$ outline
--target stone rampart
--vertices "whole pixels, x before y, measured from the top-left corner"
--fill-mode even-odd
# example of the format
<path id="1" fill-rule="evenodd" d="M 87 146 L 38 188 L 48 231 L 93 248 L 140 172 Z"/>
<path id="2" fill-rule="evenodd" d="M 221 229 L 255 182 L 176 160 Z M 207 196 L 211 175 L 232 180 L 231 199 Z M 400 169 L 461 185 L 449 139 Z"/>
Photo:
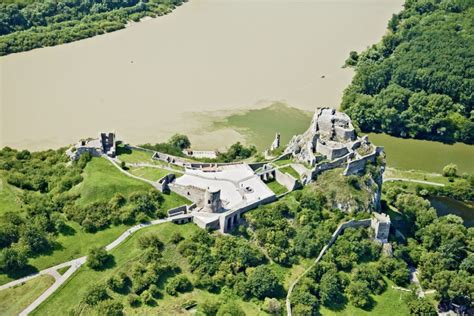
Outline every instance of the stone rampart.
<path id="1" fill-rule="evenodd" d="M 169 217 L 176 216 L 176 215 L 185 214 L 187 211 L 187 205 L 183 205 L 178 207 L 170 209 L 167 212 Z"/>
<path id="2" fill-rule="evenodd" d="M 221 232 L 226 233 L 237 225 L 240 220 L 241 215 L 246 212 L 250 210 L 254 209 L 261 205 L 269 204 L 277 200 L 277 196 L 273 195 L 264 199 L 253 202 L 242 207 L 231 211 L 224 214 L 219 218 L 219 224 Z"/>
<path id="3" fill-rule="evenodd" d="M 375 162 L 376 158 L 378 155 L 377 150 L 372 153 L 367 155 L 360 158 L 348 161 L 345 169 L 343 174 L 345 175 L 345 176 L 359 173 L 364 170 L 367 163 L 368 162 Z"/>
<path id="4" fill-rule="evenodd" d="M 280 184 L 286 187 L 288 191 L 292 191 L 296 189 L 301 187 L 301 186 L 300 182 L 291 175 L 284 173 L 277 169 L 275 169 L 275 180 Z"/>
<path id="5" fill-rule="evenodd" d="M 200 188 L 195 186 L 190 186 L 192 185 L 185 186 L 174 183 L 170 184 L 169 183 L 170 190 L 184 197 L 185 197 L 198 205 L 202 205 L 203 199 L 204 199 L 205 189 Z"/>
<path id="6" fill-rule="evenodd" d="M 366 219 L 355 221 L 356 220 L 351 220 L 340 225 L 338 227 L 334 233 L 333 234 L 329 242 L 328 243 L 328 247 L 330 247 L 336 240 L 339 235 L 347 228 L 368 227 L 372 226 L 371 225 L 371 219 L 369 218 L 370 219 Z"/>

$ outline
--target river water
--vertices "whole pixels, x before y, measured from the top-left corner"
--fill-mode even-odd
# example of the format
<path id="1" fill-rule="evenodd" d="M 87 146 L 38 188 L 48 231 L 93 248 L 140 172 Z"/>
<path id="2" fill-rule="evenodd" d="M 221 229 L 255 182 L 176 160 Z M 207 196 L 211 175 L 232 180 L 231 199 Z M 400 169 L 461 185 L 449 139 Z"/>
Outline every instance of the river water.
<path id="1" fill-rule="evenodd" d="M 211 131 L 204 127 L 217 116 L 237 110 L 259 108 L 274 100 L 281 100 L 305 110 L 312 110 L 317 106 L 338 106 L 344 88 L 351 82 L 352 70 L 340 68 L 351 50 L 361 50 L 380 40 L 386 29 L 387 22 L 392 14 L 401 10 L 403 0 L 191 0 L 167 16 L 138 23 L 124 30 L 64 45 L 15 54 L 0 58 L 0 146 L 35 149 L 55 148 L 69 144 L 83 137 L 94 136 L 101 130 L 116 130 L 120 138 L 133 143 L 154 142 L 163 141 L 175 132 L 187 133 L 197 148 L 220 148 L 242 138 L 240 134 L 231 128 Z"/>
<path id="2" fill-rule="evenodd" d="M 449 214 L 453 214 L 461 217 L 463 219 L 465 227 L 474 227 L 474 203 L 472 202 L 465 203 L 446 197 L 430 197 L 429 199 L 431 204 L 436 210 L 438 216 L 444 216 Z"/>

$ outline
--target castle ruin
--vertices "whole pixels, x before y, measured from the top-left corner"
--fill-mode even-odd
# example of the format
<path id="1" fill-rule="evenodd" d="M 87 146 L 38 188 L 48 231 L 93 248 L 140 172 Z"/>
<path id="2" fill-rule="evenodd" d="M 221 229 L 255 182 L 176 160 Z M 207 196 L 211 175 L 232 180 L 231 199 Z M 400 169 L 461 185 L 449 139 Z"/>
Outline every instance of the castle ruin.
<path id="1" fill-rule="evenodd" d="M 308 130 L 302 134 L 294 136 L 290 141 L 284 153 L 290 155 L 296 160 L 312 168 L 310 172 L 303 177 L 303 182 L 307 183 L 314 180 L 323 171 L 339 167 L 345 167 L 344 175 L 354 174 L 360 172 L 364 169 L 367 162 L 374 162 L 377 156 L 383 154 L 383 148 L 375 146 L 370 143 L 367 136 L 361 137 L 357 137 L 355 130 L 349 117 L 345 113 L 339 112 L 331 108 L 319 108 L 315 112 Z"/>
<path id="2" fill-rule="evenodd" d="M 115 132 L 100 132 L 98 138 L 91 139 L 81 140 L 73 146 L 66 151 L 67 156 L 72 160 L 76 160 L 80 158 L 81 155 L 87 152 L 93 156 L 98 157 L 104 155 L 111 157 L 115 157 L 116 155 L 117 141 Z"/>

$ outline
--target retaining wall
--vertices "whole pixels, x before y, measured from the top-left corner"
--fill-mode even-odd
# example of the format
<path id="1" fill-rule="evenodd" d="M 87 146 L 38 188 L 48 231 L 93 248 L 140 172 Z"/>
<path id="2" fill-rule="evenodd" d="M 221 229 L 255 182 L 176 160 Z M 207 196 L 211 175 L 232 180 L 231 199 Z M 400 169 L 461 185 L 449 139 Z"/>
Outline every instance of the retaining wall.
<path id="1" fill-rule="evenodd" d="M 179 185 L 175 183 L 170 183 L 169 186 L 170 190 L 190 200 L 194 203 L 201 205 L 204 198 L 204 196 L 205 190 L 201 188 L 194 186 L 185 186 Z"/>
<path id="2" fill-rule="evenodd" d="M 287 191 L 292 191 L 300 187 L 301 187 L 301 185 L 297 179 L 296 179 L 292 176 L 286 173 L 284 173 L 277 169 L 275 169 L 275 180 L 280 184 L 284 186 L 289 190 Z"/>
<path id="3" fill-rule="evenodd" d="M 187 205 L 183 205 L 178 207 L 170 209 L 167 212 L 169 217 L 174 216 L 182 214 L 185 214 L 187 211 Z"/>

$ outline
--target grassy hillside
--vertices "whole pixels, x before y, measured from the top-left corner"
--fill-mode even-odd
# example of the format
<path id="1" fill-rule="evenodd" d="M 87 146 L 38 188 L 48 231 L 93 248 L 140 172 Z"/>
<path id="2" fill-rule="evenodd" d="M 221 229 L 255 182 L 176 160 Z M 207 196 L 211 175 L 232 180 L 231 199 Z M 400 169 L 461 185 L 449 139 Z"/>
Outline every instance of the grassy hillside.
<path id="1" fill-rule="evenodd" d="M 139 191 L 148 191 L 151 187 L 149 184 L 129 177 L 122 173 L 114 166 L 110 162 L 103 158 L 94 158 L 87 164 L 83 174 L 84 180 L 71 191 L 76 193 L 80 193 L 81 197 L 77 202 L 81 205 L 85 205 L 93 202 L 102 201 L 107 201 L 113 197 L 116 193 L 120 193 L 128 197 L 131 193 Z"/>
<path id="2" fill-rule="evenodd" d="M 4 214 L 4 213 L 9 211 L 16 212 L 20 210 L 20 202 L 17 196 L 20 192 L 20 189 L 14 187 L 8 184 L 2 172 L 0 172 L 0 215 Z"/>
<path id="3" fill-rule="evenodd" d="M 35 311 L 32 315 L 57 315 L 57 311 L 62 309 L 65 313 L 81 306 L 81 299 L 90 285 L 105 281 L 111 276 L 123 271 L 127 272 L 130 268 L 133 262 L 141 255 L 141 251 L 137 248 L 136 244 L 139 237 L 146 233 L 153 232 L 157 233 L 166 246 L 163 252 L 164 258 L 171 260 L 179 266 L 184 274 L 190 279 L 195 281 L 195 277 L 189 272 L 189 266 L 186 259 L 182 257 L 176 249 L 175 245 L 171 243 L 171 237 L 173 233 L 178 232 L 186 239 L 199 228 L 193 224 L 177 225 L 170 223 L 163 224 L 141 230 L 135 234 L 129 239 L 112 251 L 115 263 L 112 268 L 102 271 L 96 271 L 84 266 L 61 288 Z M 210 294 L 201 290 L 196 289 L 191 292 L 181 294 L 177 297 L 169 295 L 164 291 L 162 297 L 156 300 L 157 306 L 148 306 L 143 304 L 139 307 L 133 308 L 127 303 L 126 295 L 118 294 L 110 291 L 109 295 L 124 304 L 126 314 L 135 315 L 155 314 L 172 315 L 181 314 L 185 311 L 181 306 L 185 303 L 191 300 L 195 300 L 199 303 L 203 302 L 206 298 L 213 297 L 217 298 L 225 294 Z M 258 307 L 250 302 L 244 302 L 236 299 L 239 305 L 249 314 L 256 315 L 259 311 Z M 164 283 L 168 277 L 164 275 L 160 280 L 158 288 L 163 291 Z M 86 314 L 94 313 L 89 309 Z"/>
<path id="4" fill-rule="evenodd" d="M 393 289 L 394 283 L 387 279 L 384 280 L 387 282 L 387 289 L 380 295 L 373 295 L 374 302 L 373 307 L 365 310 L 357 308 L 350 304 L 346 304 L 341 310 L 331 310 L 323 306 L 320 311 L 322 316 L 361 316 L 366 315 L 389 316 L 405 316 L 410 314 L 407 306 L 403 299 L 407 294 L 404 292 L 399 290 Z"/>

